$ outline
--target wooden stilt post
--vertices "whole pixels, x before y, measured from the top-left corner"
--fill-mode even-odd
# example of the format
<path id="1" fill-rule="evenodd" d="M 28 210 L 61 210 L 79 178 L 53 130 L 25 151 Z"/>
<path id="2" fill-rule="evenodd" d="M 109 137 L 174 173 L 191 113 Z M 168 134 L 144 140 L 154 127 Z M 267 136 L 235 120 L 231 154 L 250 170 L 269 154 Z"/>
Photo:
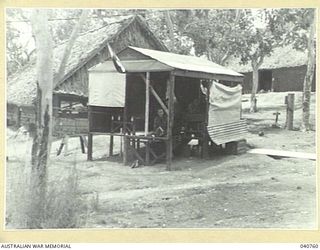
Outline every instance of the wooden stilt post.
<path id="1" fill-rule="evenodd" d="M 204 158 L 208 158 L 209 155 L 208 150 L 209 136 L 207 130 L 208 120 L 209 104 L 210 106 L 209 102 L 210 88 L 209 90 L 210 84 L 208 83 L 206 94 L 206 104 L 205 117 L 205 121 L 203 125 L 203 132 L 202 149 L 202 157 Z"/>
<path id="2" fill-rule="evenodd" d="M 126 75 L 126 79 L 125 94 L 125 100 L 123 118 L 123 125 L 122 129 L 123 139 L 123 164 L 126 165 L 128 164 L 128 154 L 129 144 L 129 140 L 126 135 L 127 135 L 127 116 L 128 116 L 127 112 L 127 108 L 128 102 L 127 104 L 127 99 L 128 83 L 127 85 L 128 79 L 128 75 Z"/>
<path id="3" fill-rule="evenodd" d="M 92 161 L 92 157 L 93 141 L 93 136 L 90 132 L 88 135 L 88 146 L 87 155 L 87 159 L 88 161 Z"/>
<path id="4" fill-rule="evenodd" d="M 151 142 L 147 141 L 146 146 L 146 155 L 145 159 L 146 165 L 150 165 L 150 143 Z"/>
<path id="5" fill-rule="evenodd" d="M 92 157 L 93 143 L 93 136 L 90 132 L 92 131 L 92 113 L 91 113 L 92 111 L 91 106 L 88 106 L 88 115 L 89 125 L 88 142 L 87 155 L 87 159 L 88 161 L 92 161 Z"/>
<path id="6" fill-rule="evenodd" d="M 146 72 L 146 83 L 145 100 L 145 136 L 147 136 L 149 131 L 149 114 L 150 96 L 150 72 Z"/>
<path id="7" fill-rule="evenodd" d="M 168 139 L 166 143 L 166 154 L 167 166 L 167 170 L 171 170 L 172 159 L 173 153 L 173 145 L 172 132 L 174 116 L 174 93 L 175 81 L 175 77 L 171 71 L 170 74 L 169 79 L 167 82 L 167 87 L 169 95 L 168 103 L 168 107 L 169 113 L 167 121 L 167 135 Z"/>
<path id="8" fill-rule="evenodd" d="M 294 110 L 294 94 L 288 94 L 286 101 L 287 108 L 286 121 L 286 126 L 287 130 L 293 130 L 293 126 Z"/>
<path id="9" fill-rule="evenodd" d="M 82 136 L 81 135 L 79 136 L 80 140 L 81 150 L 84 155 L 86 153 L 85 150 L 84 140 Z"/>
<path id="10" fill-rule="evenodd" d="M 109 156 L 112 156 L 113 154 L 114 139 L 114 136 L 112 135 L 110 135 L 109 148 Z"/>
<path id="11" fill-rule="evenodd" d="M 21 126 L 21 120 L 22 108 L 20 107 L 18 107 L 17 116 L 17 127 L 20 128 Z"/>

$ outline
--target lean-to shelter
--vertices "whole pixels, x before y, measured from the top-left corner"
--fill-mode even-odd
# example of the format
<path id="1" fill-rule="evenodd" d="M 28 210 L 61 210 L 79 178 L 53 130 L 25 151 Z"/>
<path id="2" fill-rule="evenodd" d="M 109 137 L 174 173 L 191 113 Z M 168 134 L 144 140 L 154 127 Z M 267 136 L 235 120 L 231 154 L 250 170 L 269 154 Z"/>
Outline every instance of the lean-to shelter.
<path id="1" fill-rule="evenodd" d="M 129 46 L 117 54 L 126 73 L 119 73 L 111 60 L 99 64 L 89 70 L 89 100 L 88 104 L 89 118 L 88 160 L 92 160 L 92 152 L 93 134 L 110 134 L 110 154 L 112 154 L 113 136 L 122 136 L 124 143 L 123 157 L 124 163 L 128 163 L 131 155 L 141 163 L 147 165 L 166 158 L 168 168 L 170 168 L 173 154 L 180 147 L 196 139 L 201 147 L 203 157 L 207 154 L 208 146 L 215 141 L 219 144 L 231 142 L 243 138 L 241 135 L 245 125 L 241 118 L 241 84 L 243 80 L 243 75 L 224 67 L 199 57 L 182 55 L 166 52 Z M 160 137 L 155 131 L 153 125 L 159 109 L 163 110 L 166 128 L 164 133 Z M 219 112 L 220 122 L 214 123 L 219 119 L 209 122 L 209 113 L 224 110 L 229 112 L 227 116 L 223 116 L 224 112 Z M 211 93 L 213 89 L 212 85 L 216 88 L 215 94 Z M 225 119 L 231 115 L 234 119 Z M 237 102 L 233 102 L 234 98 L 237 98 Z M 217 107 L 212 109 L 211 104 Z M 139 147 L 145 145 L 143 150 Z"/>

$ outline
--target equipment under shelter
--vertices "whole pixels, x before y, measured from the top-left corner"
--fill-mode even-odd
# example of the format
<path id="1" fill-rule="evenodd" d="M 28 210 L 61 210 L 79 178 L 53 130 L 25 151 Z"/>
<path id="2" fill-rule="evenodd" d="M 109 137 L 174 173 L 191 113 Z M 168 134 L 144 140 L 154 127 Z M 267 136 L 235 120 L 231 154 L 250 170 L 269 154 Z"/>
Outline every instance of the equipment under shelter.
<path id="1" fill-rule="evenodd" d="M 116 63 L 110 59 L 93 67 L 89 71 L 89 94 L 88 107 L 89 125 L 88 148 L 88 160 L 92 160 L 92 153 L 93 135 L 100 134 L 110 135 L 109 154 L 113 155 L 114 136 L 121 136 L 123 143 L 123 161 L 125 165 L 130 161 L 135 160 L 146 166 L 166 159 L 168 169 L 170 169 L 173 156 L 184 146 L 193 141 L 197 141 L 203 157 L 207 156 L 210 145 L 219 145 L 243 139 L 246 128 L 245 122 L 241 118 L 241 95 L 243 75 L 204 59 L 196 57 L 134 47 L 128 47 L 117 54 L 125 73 L 119 73 L 116 68 Z M 162 126 L 156 127 L 159 122 Z"/>

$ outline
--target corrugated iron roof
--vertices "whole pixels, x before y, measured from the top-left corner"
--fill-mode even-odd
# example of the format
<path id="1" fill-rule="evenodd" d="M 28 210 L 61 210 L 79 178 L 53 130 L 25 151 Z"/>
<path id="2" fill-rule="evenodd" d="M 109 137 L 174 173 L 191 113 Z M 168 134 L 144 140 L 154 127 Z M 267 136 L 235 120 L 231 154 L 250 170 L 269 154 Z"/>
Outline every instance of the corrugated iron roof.
<path id="1" fill-rule="evenodd" d="M 178 54 L 160 51 L 140 48 L 130 46 L 128 47 L 134 50 L 158 61 L 173 68 L 190 71 L 203 72 L 212 74 L 225 75 L 242 77 L 243 75 L 233 70 L 229 69 L 217 64 L 205 59 L 193 56 L 182 55 Z"/>

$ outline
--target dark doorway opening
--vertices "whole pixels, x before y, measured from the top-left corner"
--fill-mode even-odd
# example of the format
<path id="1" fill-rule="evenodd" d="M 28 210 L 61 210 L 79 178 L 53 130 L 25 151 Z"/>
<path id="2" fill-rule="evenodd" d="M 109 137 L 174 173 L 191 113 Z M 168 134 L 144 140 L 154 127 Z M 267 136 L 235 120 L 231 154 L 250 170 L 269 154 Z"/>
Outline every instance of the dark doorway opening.
<path id="1" fill-rule="evenodd" d="M 272 70 L 260 70 L 259 73 L 259 86 L 258 91 L 264 90 L 265 91 L 271 91 L 272 87 Z"/>

